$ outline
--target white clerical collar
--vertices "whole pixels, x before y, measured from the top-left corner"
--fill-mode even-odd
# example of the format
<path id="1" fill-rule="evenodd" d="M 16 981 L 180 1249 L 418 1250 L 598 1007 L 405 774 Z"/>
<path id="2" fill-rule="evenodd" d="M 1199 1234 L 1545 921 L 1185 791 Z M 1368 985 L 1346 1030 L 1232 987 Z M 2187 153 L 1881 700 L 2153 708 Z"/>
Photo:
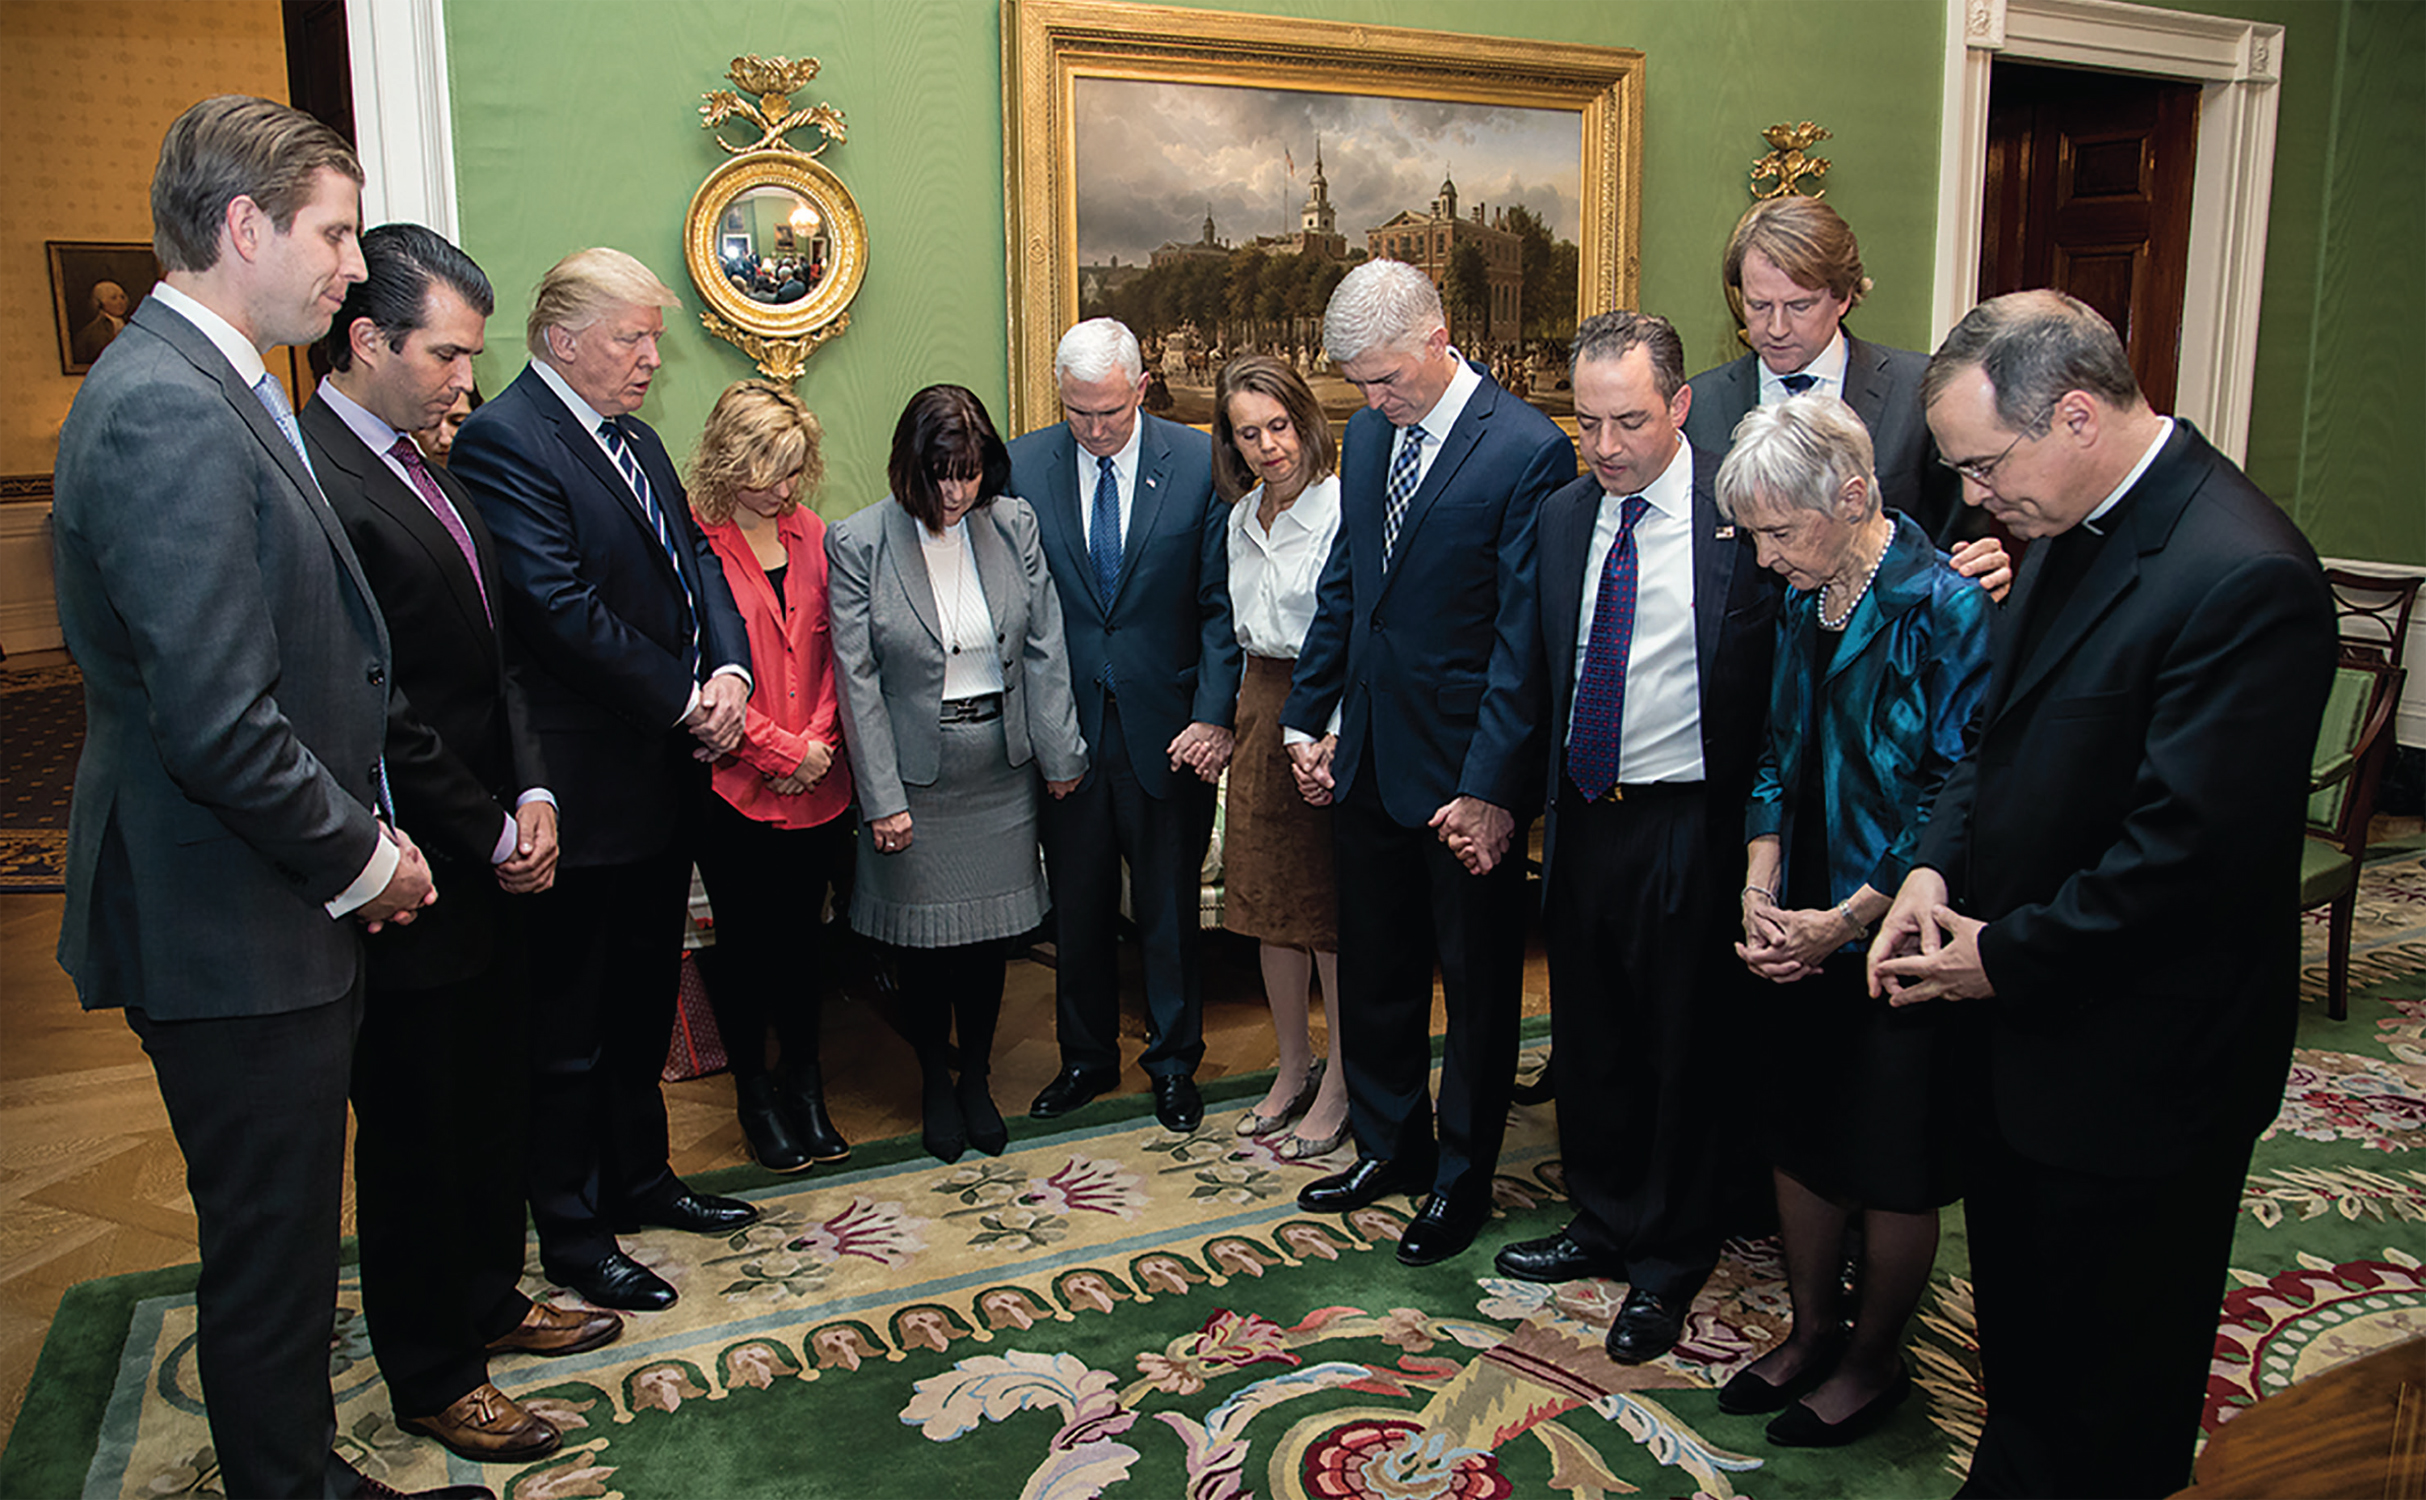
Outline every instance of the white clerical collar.
<path id="1" fill-rule="evenodd" d="M 2148 470 L 2172 434 L 2174 424 L 2171 416 L 2161 417 L 2155 438 L 2120 484 L 2094 509 L 2080 523 L 2094 534 L 2103 535 L 2105 531 L 2095 523 L 2111 511 Z"/>
<path id="2" fill-rule="evenodd" d="M 248 388 L 255 386 L 268 371 L 260 350 L 228 320 L 190 294 L 163 280 L 154 285 L 152 297 L 184 318 L 208 339 L 228 360 Z"/>

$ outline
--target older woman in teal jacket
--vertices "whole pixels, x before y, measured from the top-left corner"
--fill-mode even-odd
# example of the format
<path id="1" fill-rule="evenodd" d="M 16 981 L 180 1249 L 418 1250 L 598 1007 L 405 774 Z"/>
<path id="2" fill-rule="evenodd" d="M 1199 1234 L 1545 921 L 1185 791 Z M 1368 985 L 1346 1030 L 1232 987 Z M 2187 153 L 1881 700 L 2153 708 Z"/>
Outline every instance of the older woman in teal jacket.
<path id="1" fill-rule="evenodd" d="M 1957 760 L 1986 686 L 1990 595 L 1957 572 L 1914 522 L 1880 510 L 1869 435 L 1858 417 L 1835 397 L 1812 394 L 1754 410 L 1742 419 L 1716 483 L 1720 508 L 1754 537 L 1761 562 L 1786 576 L 1790 590 L 1779 612 L 1768 738 L 1749 808 L 1742 959 L 1774 984 L 1767 1047 L 1792 1063 L 1772 1095 L 1767 1137 L 1785 1246 L 1794 1324 L 1789 1338 L 1730 1380 L 1719 1403 L 1728 1413 L 1781 1412 L 1766 1429 L 1773 1444 L 1824 1447 L 1852 1441 L 1885 1420 L 1910 1392 L 1901 1336 L 1935 1259 L 1938 1208 L 1959 1197 L 1939 1006 L 1893 1009 L 1866 996 L 1862 944 L 1900 886 L 1937 791 Z M 1838 1304 L 1846 1226 L 1860 1213 L 1864 1259 L 1850 1337 L 1843 1336 Z"/>

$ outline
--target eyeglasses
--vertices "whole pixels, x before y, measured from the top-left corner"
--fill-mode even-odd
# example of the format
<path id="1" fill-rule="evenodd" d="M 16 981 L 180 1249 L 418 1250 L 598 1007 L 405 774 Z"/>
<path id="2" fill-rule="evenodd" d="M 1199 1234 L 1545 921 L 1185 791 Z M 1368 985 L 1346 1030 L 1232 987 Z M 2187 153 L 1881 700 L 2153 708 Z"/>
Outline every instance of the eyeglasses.
<path id="1" fill-rule="evenodd" d="M 1940 456 L 1937 462 L 1985 488 L 1991 485 L 1993 473 L 2015 450 L 2021 442 L 2034 436 L 2045 436 L 2043 431 L 2034 433 L 2054 410 L 2054 402 L 2029 423 L 2024 428 L 2006 448 L 1993 457 L 1983 460 L 1952 461 Z"/>

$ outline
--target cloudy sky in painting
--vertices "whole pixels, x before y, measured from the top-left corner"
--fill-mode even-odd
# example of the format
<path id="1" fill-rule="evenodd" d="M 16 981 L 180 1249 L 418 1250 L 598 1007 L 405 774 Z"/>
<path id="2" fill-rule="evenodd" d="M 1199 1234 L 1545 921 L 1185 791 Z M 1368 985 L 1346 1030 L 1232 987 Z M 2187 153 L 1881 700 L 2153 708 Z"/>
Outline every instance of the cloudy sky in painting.
<path id="1" fill-rule="evenodd" d="M 1197 241 L 1209 204 L 1220 239 L 1233 243 L 1294 229 L 1307 195 L 1317 134 L 1339 229 L 1353 249 L 1364 246 L 1364 232 L 1406 209 L 1426 211 L 1445 174 L 1455 179 L 1462 216 L 1519 203 L 1542 216 L 1557 239 L 1576 237 L 1580 176 L 1580 128 L 1574 112 L 1250 88 L 1081 79 L 1076 84 L 1077 214 L 1080 264 L 1139 263 L 1166 240 Z"/>

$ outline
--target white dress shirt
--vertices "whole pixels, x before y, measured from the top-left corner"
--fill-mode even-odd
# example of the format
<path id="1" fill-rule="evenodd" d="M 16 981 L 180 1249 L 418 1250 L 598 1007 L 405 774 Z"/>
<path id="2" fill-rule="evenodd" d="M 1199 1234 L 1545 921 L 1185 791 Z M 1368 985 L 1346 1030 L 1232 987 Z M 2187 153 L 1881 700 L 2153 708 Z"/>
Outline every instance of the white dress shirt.
<path id="1" fill-rule="evenodd" d="M 428 503 L 402 463 L 390 451 L 402 433 L 346 395 L 333 380 L 323 380 L 316 394 L 415 497 Z M 491 865 L 503 864 L 517 852 L 519 829 L 512 816 L 505 816 L 505 828 L 490 857 Z M 557 801 L 550 790 L 536 787 L 525 789 L 517 799 L 517 808 L 537 800 L 555 806 Z M 440 503 L 449 503 L 441 490 Z"/>
<path id="2" fill-rule="evenodd" d="M 1112 458 L 1117 498 L 1117 510 L 1124 562 L 1139 463 L 1144 415 L 1139 412 L 1128 440 Z M 1077 459 L 1076 492 L 1083 537 L 1091 557 L 1094 521 L 1094 500 L 1100 469 L 1098 457 L 1077 446 L 1072 436 Z"/>
<path id="3" fill-rule="evenodd" d="M 1694 608 L 1692 448 L 1680 438 L 1673 460 L 1642 493 L 1649 505 L 1632 530 L 1637 557 L 1634 629 L 1626 666 L 1618 778 L 1625 783 L 1700 781 L 1705 777 L 1699 721 L 1698 655 Z M 1599 507 L 1584 576 L 1573 666 L 1580 685 L 1605 564 L 1616 542 L 1626 496 L 1604 494 Z M 1582 697 L 1578 692 L 1570 711 L 1569 734 Z"/>
<path id="4" fill-rule="evenodd" d="M 229 362 L 249 389 L 268 373 L 261 352 L 229 322 L 198 300 L 164 280 L 155 284 L 150 298 L 190 322 Z M 331 918 L 343 917 L 366 904 L 386 888 L 401 860 L 401 848 L 383 833 L 365 866 L 347 887 L 323 906 Z M 315 488 L 314 497 L 326 504 Z"/>
<path id="5" fill-rule="evenodd" d="M 1844 385 L 1849 352 L 1841 327 L 1825 348 L 1802 370 L 1788 373 L 1811 375 L 1816 382 L 1805 394 L 1827 394 L 1845 400 Z M 1777 403 L 1792 394 L 1782 383 L 1783 377 L 1769 370 L 1756 356 L 1755 363 L 1760 372 L 1759 404 L 1765 406 Z"/>
<path id="6" fill-rule="evenodd" d="M 1294 660 L 1316 613 L 1316 587 L 1337 535 L 1340 517 L 1340 480 L 1333 474 L 1308 484 L 1291 506 L 1277 514 L 1268 534 L 1257 518 L 1264 491 L 1259 485 L 1234 505 L 1229 520 L 1227 546 L 1230 591 L 1238 641 L 1248 655 Z"/>
<path id="7" fill-rule="evenodd" d="M 965 517 L 938 537 L 921 524 L 916 525 L 945 651 L 942 698 L 945 702 L 1002 693 L 1005 686 L 1001 662 L 995 647 L 995 629 L 970 544 L 968 523 Z"/>
<path id="8" fill-rule="evenodd" d="M 1440 399 L 1413 426 L 1422 430 L 1423 438 L 1418 457 L 1417 488 L 1426 480 L 1447 436 L 1480 385 L 1481 377 L 1453 346 L 1446 352 L 1455 365 L 1452 379 Z M 1385 458 L 1385 497 L 1389 464 L 1394 462 L 1398 445 L 1403 441 L 1403 428 L 1393 431 L 1389 453 Z"/>

